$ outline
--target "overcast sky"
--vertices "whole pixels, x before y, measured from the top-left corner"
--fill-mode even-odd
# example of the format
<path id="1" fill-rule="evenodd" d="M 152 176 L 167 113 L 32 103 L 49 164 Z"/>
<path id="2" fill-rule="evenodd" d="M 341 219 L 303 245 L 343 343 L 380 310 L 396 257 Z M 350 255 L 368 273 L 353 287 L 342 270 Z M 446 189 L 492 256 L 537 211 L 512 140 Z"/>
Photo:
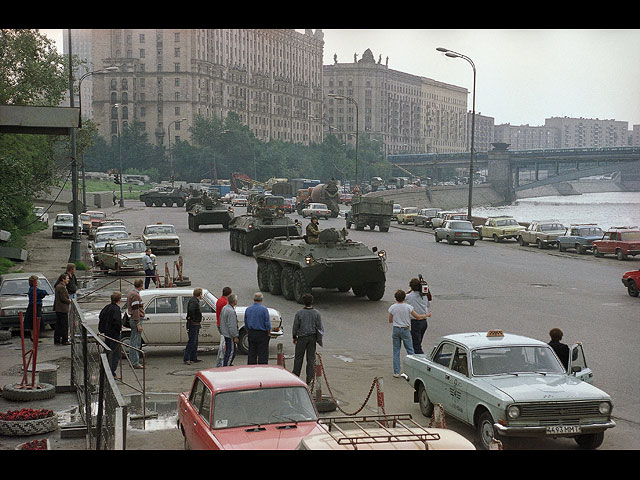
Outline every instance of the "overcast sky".
<path id="1" fill-rule="evenodd" d="M 471 57 L 476 67 L 476 112 L 494 118 L 496 123 L 544 125 L 544 118 L 559 116 L 610 119 L 629 122 L 629 128 L 640 123 L 640 29 L 581 30 L 577 29 L 471 30 L 417 30 L 324 29 L 324 64 L 333 64 L 336 53 L 339 63 L 353 62 L 355 52 L 359 59 L 368 47 L 377 61 L 382 54 L 382 64 L 389 56 L 388 67 L 392 69 L 467 88 L 469 92 L 468 107 L 472 106 L 473 73 L 470 65 L 466 60 L 450 58 L 435 50 L 442 46 Z M 62 45 L 62 30 L 41 30 L 53 38 Z"/>

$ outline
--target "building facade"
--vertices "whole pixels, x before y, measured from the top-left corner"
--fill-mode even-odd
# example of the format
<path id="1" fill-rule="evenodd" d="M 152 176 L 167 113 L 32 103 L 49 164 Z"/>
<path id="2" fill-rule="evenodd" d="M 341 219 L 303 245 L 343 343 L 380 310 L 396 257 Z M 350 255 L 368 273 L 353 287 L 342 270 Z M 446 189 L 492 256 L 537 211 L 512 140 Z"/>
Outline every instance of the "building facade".
<path id="1" fill-rule="evenodd" d="M 322 30 L 300 32 L 290 29 L 102 29 L 94 30 L 72 31 L 72 53 L 78 53 L 77 45 L 91 45 L 84 54 L 94 70 L 117 65 L 118 71 L 89 77 L 82 83 L 93 91 L 82 98 L 83 107 L 91 97 L 91 109 L 83 108 L 83 116 L 92 118 L 99 126 L 99 134 L 110 139 L 130 122 L 139 122 L 146 132 L 150 143 L 165 145 L 190 138 L 188 127 L 197 116 L 223 118 L 231 111 L 236 112 L 259 140 L 268 141 L 274 139 L 305 144 L 322 140 L 322 130 L 316 126 L 315 132 L 308 117 L 322 113 L 322 58 L 324 42 Z"/>
<path id="2" fill-rule="evenodd" d="M 494 134 L 495 142 L 509 143 L 511 150 L 547 149 L 560 148 L 559 133 L 558 128 L 543 126 L 515 125 L 507 124 L 495 125 Z"/>
<path id="3" fill-rule="evenodd" d="M 628 143 L 628 122 L 612 120 L 562 117 L 552 117 L 545 119 L 545 127 L 555 128 L 558 133 L 558 148 L 609 147 L 626 146 Z"/>
<path id="4" fill-rule="evenodd" d="M 486 152 L 492 149 L 491 145 L 495 140 L 495 119 L 492 117 L 482 115 L 481 112 L 476 112 L 475 116 L 474 135 L 474 152 Z M 467 120 L 468 144 L 471 145 L 472 119 L 472 111 L 469 110 Z"/>
<path id="5" fill-rule="evenodd" d="M 332 65 L 325 65 L 323 69 L 324 87 L 324 118 L 317 120 L 327 134 L 331 129 L 342 141 L 355 142 L 356 132 L 382 143 L 386 154 L 437 152 L 462 152 L 467 150 L 467 123 L 466 118 L 468 89 L 413 75 L 388 68 L 388 56 L 383 64 L 381 54 L 377 60 L 368 48 L 359 60 L 355 54 L 353 62 L 339 63 L 336 55 Z M 338 95 L 348 98 L 332 98 L 331 95 Z"/>

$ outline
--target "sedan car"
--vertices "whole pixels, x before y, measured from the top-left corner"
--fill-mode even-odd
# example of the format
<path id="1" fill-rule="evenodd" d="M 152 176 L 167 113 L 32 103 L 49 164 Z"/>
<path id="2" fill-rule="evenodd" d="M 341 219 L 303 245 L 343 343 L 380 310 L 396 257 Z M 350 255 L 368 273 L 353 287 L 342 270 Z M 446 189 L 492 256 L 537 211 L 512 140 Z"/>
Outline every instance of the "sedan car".
<path id="1" fill-rule="evenodd" d="M 638 270 L 630 271 L 624 273 L 622 279 L 621 279 L 624 286 L 627 287 L 628 294 L 633 297 L 639 297 L 640 281 L 640 269 Z"/>
<path id="2" fill-rule="evenodd" d="M 594 256 L 601 257 L 605 254 L 614 254 L 618 260 L 625 260 L 630 256 L 640 255 L 640 229 L 637 227 L 615 227 L 610 229 L 604 234 L 602 238 L 593 242 L 593 247 L 592 251 Z"/>
<path id="3" fill-rule="evenodd" d="M 107 241 L 102 251 L 94 255 L 94 261 L 101 269 L 107 271 L 112 270 L 118 272 L 133 272 L 144 271 L 143 258 L 145 254 L 146 248 L 143 242 L 139 240 L 111 240 Z M 155 265 L 155 256 L 152 256 Z"/>
<path id="4" fill-rule="evenodd" d="M 414 224 L 417 226 L 422 226 L 427 227 L 431 226 L 431 222 L 433 217 L 435 217 L 437 213 L 442 210 L 436 208 L 424 208 L 420 209 L 414 219 Z"/>
<path id="5" fill-rule="evenodd" d="M 557 237 L 557 240 L 559 251 L 562 252 L 568 249 L 575 249 L 576 253 L 582 254 L 592 249 L 594 240 L 600 240 L 604 234 L 601 228 L 594 224 L 573 224 L 566 228 L 565 234 Z"/>
<path id="6" fill-rule="evenodd" d="M 74 222 L 73 215 L 69 213 L 60 213 L 62 214 L 57 214 L 53 224 L 52 231 L 52 237 L 53 239 L 62 237 L 66 236 L 71 237 L 74 232 Z"/>
<path id="7" fill-rule="evenodd" d="M 434 230 L 442 226 L 446 220 L 468 220 L 467 214 L 461 212 L 439 211 L 432 219 L 431 226 Z"/>
<path id="8" fill-rule="evenodd" d="M 142 239 L 146 246 L 152 249 L 154 253 L 161 250 L 171 250 L 176 254 L 180 254 L 180 240 L 173 225 L 157 223 L 159 224 L 148 225 L 143 229 Z"/>
<path id="9" fill-rule="evenodd" d="M 116 240 L 127 240 L 129 237 L 129 233 L 126 232 L 126 230 L 113 230 L 109 231 L 100 232 L 96 234 L 94 240 L 89 242 L 88 247 L 94 255 L 104 251 L 106 245 L 109 241 Z"/>
<path id="10" fill-rule="evenodd" d="M 328 220 L 332 213 L 330 209 L 328 208 L 326 204 L 320 203 L 310 203 L 307 207 L 302 210 L 302 214 L 303 218 L 310 217 L 314 215 L 317 217 L 323 217 Z"/>
<path id="11" fill-rule="evenodd" d="M 143 325 L 142 340 L 143 345 L 160 346 L 185 346 L 189 337 L 186 328 L 187 303 L 193 296 L 193 288 L 173 288 L 156 288 L 139 291 L 143 302 L 146 319 Z M 217 322 L 215 306 L 218 298 L 203 287 L 203 297 L 199 304 L 203 316 L 199 333 L 199 346 L 211 346 L 220 344 L 220 334 L 217 328 Z M 248 354 L 248 343 L 247 330 L 244 324 L 244 313 L 247 307 L 237 305 L 235 309 L 238 319 L 239 336 L 238 351 L 244 354 Z M 272 339 L 280 338 L 283 334 L 281 314 L 278 310 L 268 308 L 272 330 L 270 335 Z M 99 311 L 86 312 L 87 324 L 97 326 Z M 121 306 L 122 312 L 126 312 L 126 300 L 123 299 Z M 125 329 L 122 337 L 129 337 L 129 330 Z"/>
<path id="12" fill-rule="evenodd" d="M 307 386 L 300 378 L 280 366 L 266 365 L 244 365 L 208 369 L 197 372 L 190 390 L 178 395 L 178 427 L 184 437 L 185 449 L 202 450 L 294 450 L 305 436 L 325 431 L 318 423 L 318 415 Z"/>
<path id="13" fill-rule="evenodd" d="M 583 449 L 595 449 L 603 443 L 605 430 L 617 426 L 611 417 L 613 406 L 610 395 L 590 384 L 594 373 L 587 367 L 581 343 L 570 348 L 569 364 L 566 370 L 553 349 L 547 344 L 541 341 L 496 330 L 448 335 L 439 338 L 429 354 L 407 355 L 404 360 L 406 379 L 414 389 L 414 401 L 420 404 L 421 412 L 427 417 L 431 416 L 434 404 L 441 403 L 446 414 L 475 427 L 479 444 L 484 449 L 489 449 L 493 438 L 504 440 L 510 437 L 572 437 Z"/>
<path id="14" fill-rule="evenodd" d="M 236 195 L 231 201 L 231 205 L 234 206 L 245 206 L 245 208 L 248 204 L 248 200 L 246 196 L 242 195 Z"/>
<path id="15" fill-rule="evenodd" d="M 40 221 L 46 224 L 48 224 L 49 220 L 49 216 L 44 207 L 34 207 L 33 212 L 36 217 Z"/>
<path id="16" fill-rule="evenodd" d="M 474 228 L 471 222 L 464 220 L 446 220 L 441 228 L 435 228 L 435 241 L 438 242 L 445 240 L 450 244 L 466 241 L 472 246 L 476 243 L 474 242 L 479 239 L 479 233 Z"/>
<path id="17" fill-rule="evenodd" d="M 418 207 L 403 207 L 400 211 L 396 216 L 398 224 L 404 224 L 413 223 L 414 218 L 418 213 Z"/>
<path id="18" fill-rule="evenodd" d="M 57 318 L 54 309 L 54 302 L 55 294 L 52 286 L 45 276 L 41 273 L 11 273 L 0 276 L 0 329 L 20 328 L 19 317 L 20 312 L 25 314 L 29 301 L 28 297 L 29 283 L 28 279 L 32 275 L 38 275 L 38 288 L 45 290 L 49 294 L 43 298 L 42 309 L 42 323 L 54 326 Z"/>

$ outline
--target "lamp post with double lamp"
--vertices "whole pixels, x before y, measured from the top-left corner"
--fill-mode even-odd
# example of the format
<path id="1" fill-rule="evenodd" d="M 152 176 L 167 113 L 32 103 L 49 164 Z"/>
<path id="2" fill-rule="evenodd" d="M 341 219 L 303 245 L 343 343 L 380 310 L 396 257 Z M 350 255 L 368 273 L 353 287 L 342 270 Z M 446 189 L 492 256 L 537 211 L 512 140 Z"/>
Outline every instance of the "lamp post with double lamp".
<path id="1" fill-rule="evenodd" d="M 169 153 L 170 164 L 171 170 L 171 175 L 172 187 L 174 187 L 175 175 L 172 155 L 171 144 L 171 135 L 170 130 L 172 125 L 182 123 L 180 122 L 185 121 L 188 119 L 184 118 L 179 119 L 175 120 L 169 124 L 167 128 L 168 130 Z"/>
<path id="2" fill-rule="evenodd" d="M 444 53 L 447 57 L 454 58 L 461 58 L 469 62 L 473 70 L 473 80 L 472 111 L 471 141 L 470 154 L 469 190 L 468 207 L 468 220 L 471 221 L 472 213 L 472 198 L 473 176 L 473 166 L 474 144 L 475 111 L 475 101 L 476 79 L 476 69 L 472 60 L 467 56 L 443 47 L 437 47 L 436 50 Z"/>
<path id="3" fill-rule="evenodd" d="M 356 109 L 356 136 L 355 159 L 355 185 L 354 189 L 358 187 L 358 148 L 359 126 L 359 111 L 357 102 L 352 98 L 347 96 L 336 94 L 328 94 L 329 97 L 337 99 L 342 99 L 347 100 L 351 102 L 355 105 Z"/>
<path id="4" fill-rule="evenodd" d="M 112 105 L 116 108 L 118 112 L 116 122 L 117 127 L 118 145 L 119 167 L 119 173 L 120 195 L 119 206 L 124 208 L 123 189 L 123 179 L 122 170 L 123 168 L 121 150 L 121 137 L 120 118 L 119 111 L 122 104 L 116 103 Z"/>
<path id="5" fill-rule="evenodd" d="M 79 78 L 78 83 L 78 89 L 79 107 L 80 119 L 82 119 L 82 112 L 81 85 L 83 80 L 89 76 L 97 74 L 103 74 L 119 70 L 118 66 L 110 66 L 103 69 L 88 72 L 84 74 Z M 86 192 L 85 171 L 84 152 L 82 158 L 82 195 L 83 211 L 87 211 Z"/>

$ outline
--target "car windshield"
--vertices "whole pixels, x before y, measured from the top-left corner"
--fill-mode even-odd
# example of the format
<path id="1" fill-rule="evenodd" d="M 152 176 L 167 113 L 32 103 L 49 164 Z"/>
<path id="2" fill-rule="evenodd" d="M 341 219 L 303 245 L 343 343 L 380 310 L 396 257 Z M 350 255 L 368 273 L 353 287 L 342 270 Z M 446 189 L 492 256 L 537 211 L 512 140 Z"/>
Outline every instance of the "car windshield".
<path id="1" fill-rule="evenodd" d="M 126 243 L 120 243 L 115 245 L 115 253 L 141 253 L 145 251 L 144 243 L 140 242 L 128 242 Z"/>
<path id="2" fill-rule="evenodd" d="M 106 232 L 96 235 L 95 240 L 96 243 L 108 241 L 109 240 L 124 239 L 128 238 L 128 233 L 123 231 L 112 231 L 110 232 Z"/>
<path id="3" fill-rule="evenodd" d="M 40 214 L 44 213 L 44 207 L 34 207 L 34 213 L 39 215 Z"/>
<path id="4" fill-rule="evenodd" d="M 312 204 L 312 208 L 319 209 L 327 209 L 328 207 L 324 204 Z"/>
<path id="5" fill-rule="evenodd" d="M 453 222 L 449 222 L 449 227 L 452 229 L 467 230 L 473 230 L 473 228 L 471 222 L 465 221 L 457 221 Z"/>
<path id="6" fill-rule="evenodd" d="M 519 225 L 515 219 L 504 219 L 502 220 L 497 220 L 496 223 L 497 226 L 515 226 Z"/>
<path id="7" fill-rule="evenodd" d="M 146 228 L 145 231 L 146 234 L 175 234 L 175 229 L 173 226 L 165 225 L 161 225 L 159 226 L 151 226 Z"/>
<path id="8" fill-rule="evenodd" d="M 90 216 L 87 214 L 80 214 L 80 219 L 83 221 L 88 221 L 90 220 Z"/>
<path id="9" fill-rule="evenodd" d="M 220 429 L 244 426 L 305 421 L 316 421 L 317 417 L 309 394 L 306 388 L 302 386 L 295 387 L 281 387 L 222 392 L 215 395 L 213 412 L 213 429 Z"/>
<path id="10" fill-rule="evenodd" d="M 28 295 L 29 285 L 28 278 L 23 279 L 15 279 L 3 281 L 0 291 L 0 295 Z M 53 290 L 47 279 L 39 277 L 37 288 L 43 289 L 50 295 L 54 294 Z"/>
<path id="11" fill-rule="evenodd" d="M 603 230 L 597 227 L 592 227 L 594 228 L 583 228 L 578 230 L 578 234 L 581 236 L 602 236 L 603 234 Z"/>
<path id="12" fill-rule="evenodd" d="M 98 219 L 104 219 L 106 215 L 103 213 L 92 213 L 91 216 L 91 218 Z"/>
<path id="13" fill-rule="evenodd" d="M 640 231 L 634 231 L 632 232 L 625 232 L 621 233 L 621 240 L 624 241 L 640 241 Z"/>
<path id="14" fill-rule="evenodd" d="M 563 368 L 551 348 L 545 345 L 538 346 L 518 346 L 500 347 L 480 349 L 473 351 L 472 356 L 472 367 L 474 376 L 483 375 L 504 375 L 530 372 L 533 373 L 554 373 L 552 374 L 564 373 Z"/>
<path id="15" fill-rule="evenodd" d="M 562 224 L 556 223 L 552 223 L 554 224 L 541 224 L 540 228 L 542 232 L 552 231 L 556 231 L 565 230 L 565 228 Z"/>
<path id="16" fill-rule="evenodd" d="M 70 214 L 65 214 L 63 215 L 58 215 L 56 218 L 56 222 L 73 222 L 73 216 Z"/>
<path id="17" fill-rule="evenodd" d="M 417 208 L 405 208 L 404 213 L 408 214 L 411 213 L 417 213 Z"/>

